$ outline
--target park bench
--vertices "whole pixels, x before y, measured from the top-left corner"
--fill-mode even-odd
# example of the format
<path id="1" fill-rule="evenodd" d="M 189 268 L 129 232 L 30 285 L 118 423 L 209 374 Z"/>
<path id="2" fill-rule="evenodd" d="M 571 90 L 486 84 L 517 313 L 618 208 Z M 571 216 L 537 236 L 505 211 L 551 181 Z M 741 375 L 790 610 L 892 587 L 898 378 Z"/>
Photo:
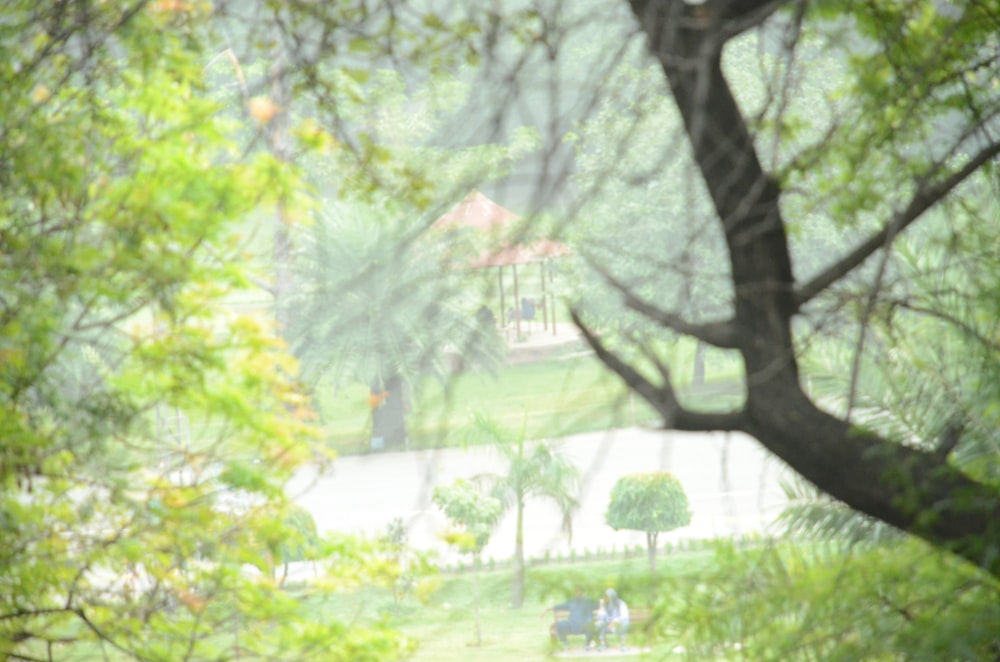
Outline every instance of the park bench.
<path id="1" fill-rule="evenodd" d="M 630 625 L 629 634 L 640 634 L 648 638 L 653 610 L 651 606 L 640 605 L 638 606 L 629 606 L 629 615 Z M 556 628 L 556 623 L 560 620 L 568 617 L 568 610 L 553 610 L 553 621 L 550 627 L 550 635 L 553 641 L 557 641 Z M 582 633 L 571 634 L 568 636 L 586 636 Z"/>

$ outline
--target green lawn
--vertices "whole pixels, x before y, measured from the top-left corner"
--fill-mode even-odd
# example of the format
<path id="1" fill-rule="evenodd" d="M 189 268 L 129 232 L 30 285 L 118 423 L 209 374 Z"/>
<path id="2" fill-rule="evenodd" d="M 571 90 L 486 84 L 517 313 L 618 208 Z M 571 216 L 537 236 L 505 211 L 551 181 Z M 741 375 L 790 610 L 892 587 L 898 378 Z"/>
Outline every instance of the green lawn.
<path id="1" fill-rule="evenodd" d="M 638 556 L 610 560 L 567 562 L 529 568 L 527 598 L 522 608 L 516 610 L 509 605 L 511 570 L 509 566 L 480 572 L 481 617 L 483 644 L 476 646 L 472 571 L 450 572 L 431 578 L 439 585 L 422 602 L 411 596 L 396 606 L 387 589 L 367 587 L 317 603 L 316 608 L 342 620 L 384 619 L 392 627 L 418 642 L 416 650 L 410 658 L 413 662 L 463 662 L 469 660 L 488 662 L 542 660 L 552 658 L 555 651 L 548 636 L 553 614 L 543 610 L 571 596 L 574 586 L 581 585 L 595 597 L 608 587 L 616 587 L 630 605 L 650 605 L 655 599 L 649 578 L 645 553 Z M 658 575 L 662 577 L 694 577 L 713 561 L 712 550 L 674 551 L 659 558 Z M 615 648 L 600 653 L 602 659 L 680 659 L 670 653 L 675 644 L 667 641 L 650 641 L 638 633 L 628 639 L 632 649 L 649 649 L 649 653 L 640 657 L 619 655 Z M 576 650 L 583 649 L 583 637 L 571 637 L 571 643 Z"/>
<path id="2" fill-rule="evenodd" d="M 528 439 L 554 438 L 583 432 L 657 423 L 658 417 L 649 405 L 629 392 L 620 380 L 590 354 L 534 363 L 507 366 L 496 375 L 470 371 L 454 375 L 445 389 L 437 381 L 427 380 L 417 388 L 408 422 L 411 448 L 425 448 L 459 446 L 467 442 L 463 433 L 477 412 L 485 413 L 517 430 L 524 424 Z M 368 390 L 360 384 L 335 390 L 331 388 L 319 388 L 317 400 L 327 438 L 332 447 L 342 454 L 365 452 L 369 447 Z M 737 402 L 742 390 L 737 383 L 738 367 L 733 357 L 709 354 L 705 384 L 697 388 L 690 387 L 690 375 L 679 374 L 681 400 L 695 407 L 716 409 Z M 678 342 L 672 353 L 680 355 L 680 365 L 689 365 L 693 350 Z"/>

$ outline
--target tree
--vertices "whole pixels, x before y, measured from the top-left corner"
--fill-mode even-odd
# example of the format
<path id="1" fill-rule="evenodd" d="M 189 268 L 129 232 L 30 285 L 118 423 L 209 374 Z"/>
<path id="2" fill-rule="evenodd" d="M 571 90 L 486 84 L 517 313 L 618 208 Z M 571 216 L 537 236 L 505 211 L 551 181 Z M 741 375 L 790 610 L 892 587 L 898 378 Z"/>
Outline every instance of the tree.
<path id="1" fill-rule="evenodd" d="M 463 530 L 459 532 L 450 532 L 445 538 L 464 552 L 472 555 L 474 564 L 474 605 L 477 645 L 482 645 L 482 630 L 480 617 L 479 576 L 482 550 L 489 541 L 495 526 L 504 508 L 499 499 L 482 492 L 476 484 L 458 478 L 454 483 L 448 486 L 436 486 L 431 499 L 455 525 L 460 526 Z"/>
<path id="2" fill-rule="evenodd" d="M 205 82 L 205 68 L 221 40 L 210 3 L 5 3 L 0 42 L 0 126 L 0 438 L 0 657 L 7 659 L 299 659 L 320 645 L 328 659 L 397 658 L 407 644 L 383 626 L 342 628 L 303 609 L 271 582 L 242 572 L 247 563 L 272 576 L 282 541 L 296 539 L 282 487 L 300 464 L 324 456 L 296 380 L 297 368 L 264 314 L 240 314 L 229 304 L 250 287 L 237 234 L 244 219 L 276 202 L 275 192 L 302 183 L 268 157 L 243 159 L 239 141 L 244 125 L 227 118 Z M 359 543 L 345 538 L 338 547 L 340 561 L 361 566 L 366 558 Z M 226 510 L 218 498 L 227 492 L 247 496 L 247 508 Z"/>
<path id="3" fill-rule="evenodd" d="M 533 442 L 531 448 L 525 449 L 524 428 L 517 432 L 482 414 L 477 414 L 474 426 L 470 434 L 493 445 L 507 463 L 505 472 L 479 475 L 476 479 L 489 486 L 491 493 L 503 503 L 505 509 L 515 508 L 515 566 L 512 584 L 512 604 L 516 609 L 523 605 L 525 580 L 524 539 L 524 507 L 529 498 L 540 497 L 554 501 L 562 513 L 564 530 L 571 535 L 571 520 L 573 512 L 577 506 L 578 470 L 570 461 L 545 442 Z"/>
<path id="4" fill-rule="evenodd" d="M 420 222 L 386 199 L 368 204 L 362 202 L 331 204 L 297 242 L 302 248 L 295 261 L 296 285 L 292 299 L 297 313 L 288 331 L 294 350 L 303 363 L 307 378 L 314 382 L 328 375 L 336 386 L 357 380 L 371 387 L 372 439 L 382 439 L 388 447 L 401 448 L 407 440 L 406 417 L 409 390 L 424 376 L 445 379 L 451 374 L 444 351 L 446 347 L 458 348 L 469 364 L 492 368 L 500 364 L 504 352 L 498 335 L 476 323 L 475 311 L 480 302 L 462 288 L 447 258 L 447 247 L 437 236 L 424 234 Z"/>
<path id="5" fill-rule="evenodd" d="M 654 575 L 657 541 L 658 535 L 689 524 L 691 517 L 687 497 L 678 479 L 668 472 L 653 472 L 622 476 L 612 488 L 609 506 L 605 516 L 606 521 L 614 530 L 625 529 L 644 531 L 646 535 L 650 573 Z"/>
<path id="6" fill-rule="evenodd" d="M 1000 150 L 993 128 L 1000 104 L 994 90 L 974 90 L 961 81 L 995 78 L 998 64 L 989 44 L 996 20 L 979 3 L 968 3 L 940 13 L 921 5 L 856 4 L 810 8 L 785 2 L 713 1 L 697 4 L 636 0 L 629 4 L 681 114 L 685 134 L 711 199 L 727 251 L 719 266 L 726 263 L 732 279 L 732 310 L 714 319 L 692 320 L 672 310 L 668 302 L 638 296 L 627 287 L 619 288 L 629 306 L 664 326 L 715 346 L 738 351 L 746 367 L 747 399 L 736 411 L 694 412 L 678 403 L 669 367 L 657 362 L 649 372 L 619 358 L 576 316 L 589 341 L 602 360 L 660 412 L 668 426 L 683 430 L 735 430 L 750 434 L 822 490 L 851 507 L 930 542 L 1000 577 L 1000 493 L 995 482 L 971 475 L 952 461 L 953 442 L 938 444 L 936 437 L 905 444 L 858 425 L 847 415 L 833 415 L 815 402 L 800 380 L 799 338 L 810 330 L 810 317 L 862 282 L 867 292 L 854 300 L 878 302 L 886 270 L 863 268 L 874 254 L 891 255 L 895 239 L 931 209 L 968 194 L 970 177 L 989 169 Z M 845 49 L 847 104 L 834 110 L 821 138 L 804 146 L 797 144 L 782 103 L 764 109 L 763 121 L 751 122 L 735 96 L 722 67 L 725 46 L 758 25 L 785 32 L 793 47 L 807 29 L 829 49 Z M 804 188 L 821 194 L 810 205 L 824 204 L 824 213 L 865 233 L 863 238 L 806 280 L 794 277 L 787 212 L 803 206 L 796 194 Z M 764 145 L 777 145 L 768 170 L 761 155 Z M 870 320 L 863 305 L 855 324 L 865 330 Z M 793 71 L 795 59 L 786 59 L 779 71 Z M 936 141 L 925 140 L 931 127 L 947 127 L 936 132 Z"/>

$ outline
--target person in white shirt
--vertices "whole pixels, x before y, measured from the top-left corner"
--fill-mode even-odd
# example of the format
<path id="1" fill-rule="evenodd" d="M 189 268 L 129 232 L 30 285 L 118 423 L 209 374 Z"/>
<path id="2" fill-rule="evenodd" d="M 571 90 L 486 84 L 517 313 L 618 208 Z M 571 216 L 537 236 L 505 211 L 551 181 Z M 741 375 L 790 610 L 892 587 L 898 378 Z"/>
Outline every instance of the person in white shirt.
<path id="1" fill-rule="evenodd" d="M 606 649 L 606 635 L 609 631 L 618 634 L 620 649 L 624 651 L 626 647 L 626 637 L 630 622 L 628 607 L 624 600 L 620 599 L 614 589 L 609 588 L 605 593 L 606 597 L 605 612 L 598 625 L 599 629 L 600 650 Z"/>

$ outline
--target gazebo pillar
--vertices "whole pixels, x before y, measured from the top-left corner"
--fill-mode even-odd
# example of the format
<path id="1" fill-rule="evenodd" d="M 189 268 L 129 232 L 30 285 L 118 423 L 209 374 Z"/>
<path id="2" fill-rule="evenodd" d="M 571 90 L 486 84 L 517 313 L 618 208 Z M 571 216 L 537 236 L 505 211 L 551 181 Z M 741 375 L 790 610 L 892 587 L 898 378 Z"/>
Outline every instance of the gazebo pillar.
<path id="1" fill-rule="evenodd" d="M 506 319 L 506 312 L 503 276 L 503 265 L 498 265 L 498 272 L 499 287 L 500 299 L 500 325 L 502 329 L 506 329 L 507 323 L 510 321 Z"/>
<path id="2" fill-rule="evenodd" d="M 519 286 L 516 263 L 511 265 L 512 269 L 513 277 L 514 292 L 515 304 L 514 308 L 515 312 L 516 328 L 516 338 L 518 341 L 521 337 L 521 307 L 519 291 Z"/>

